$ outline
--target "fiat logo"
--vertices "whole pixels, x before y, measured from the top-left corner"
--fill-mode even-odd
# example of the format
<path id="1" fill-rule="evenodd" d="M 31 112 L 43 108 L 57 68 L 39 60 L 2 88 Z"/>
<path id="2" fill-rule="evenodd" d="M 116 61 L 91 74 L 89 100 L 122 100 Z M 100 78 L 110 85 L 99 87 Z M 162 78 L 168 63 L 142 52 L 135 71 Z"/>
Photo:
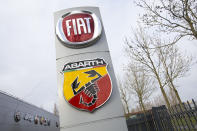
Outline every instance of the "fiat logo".
<path id="1" fill-rule="evenodd" d="M 89 46 L 93 44 L 99 39 L 101 35 L 102 29 L 101 23 L 99 19 L 94 13 L 87 11 L 73 11 L 63 15 L 58 21 L 56 27 L 56 34 L 59 40 L 66 46 L 70 48 L 83 48 Z"/>

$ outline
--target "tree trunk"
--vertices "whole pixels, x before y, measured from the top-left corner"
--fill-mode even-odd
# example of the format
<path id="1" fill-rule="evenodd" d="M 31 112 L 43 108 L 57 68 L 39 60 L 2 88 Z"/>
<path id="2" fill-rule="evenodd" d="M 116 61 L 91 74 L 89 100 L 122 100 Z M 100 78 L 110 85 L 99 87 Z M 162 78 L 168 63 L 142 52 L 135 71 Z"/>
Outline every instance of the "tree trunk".
<path id="1" fill-rule="evenodd" d="M 144 115 L 145 120 L 145 124 L 147 128 L 147 131 L 150 131 L 150 129 L 146 116 L 146 112 L 144 104 L 142 99 L 139 99 L 139 103 Z"/>
<path id="2" fill-rule="evenodd" d="M 165 100 L 167 106 L 169 110 L 170 108 L 170 104 L 164 89 L 163 88 L 163 87 L 159 78 L 158 74 L 156 74 L 159 85 L 163 96 Z"/>
<path id="3" fill-rule="evenodd" d="M 179 101 L 179 104 L 182 105 L 182 102 L 177 90 L 176 89 L 172 81 L 170 81 L 171 85 L 176 96 L 178 101 Z"/>
<path id="4" fill-rule="evenodd" d="M 128 114 L 130 113 L 129 108 L 128 102 L 125 100 L 126 110 Z"/>
<path id="5" fill-rule="evenodd" d="M 170 104 L 164 89 L 163 88 L 160 78 L 158 74 L 155 66 L 153 61 L 152 60 L 151 56 L 150 55 L 149 51 L 147 51 L 147 54 L 148 58 L 150 61 L 153 68 L 153 72 L 155 75 L 158 82 L 163 96 L 165 100 L 166 104 L 168 108 L 169 110 L 170 108 Z"/>

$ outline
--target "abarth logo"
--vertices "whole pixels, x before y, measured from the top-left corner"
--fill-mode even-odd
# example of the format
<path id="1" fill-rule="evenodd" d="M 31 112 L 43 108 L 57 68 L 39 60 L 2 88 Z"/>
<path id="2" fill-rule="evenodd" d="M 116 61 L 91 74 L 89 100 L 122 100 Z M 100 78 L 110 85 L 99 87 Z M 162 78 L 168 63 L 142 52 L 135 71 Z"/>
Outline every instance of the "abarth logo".
<path id="1" fill-rule="evenodd" d="M 107 66 L 106 62 L 102 59 L 97 59 L 91 60 L 87 60 L 70 63 L 68 63 L 64 66 L 63 70 L 64 74 L 64 78 L 63 93 L 66 101 L 73 106 L 77 108 L 82 110 L 86 110 L 91 112 L 97 108 L 98 108 L 104 104 L 109 98 L 111 94 L 112 90 L 112 86 L 110 77 L 107 71 Z"/>
<path id="2" fill-rule="evenodd" d="M 87 11 L 73 11 L 63 15 L 58 21 L 56 27 L 56 33 L 60 41 L 66 46 L 72 48 L 81 48 L 86 47 L 92 44 L 98 39 L 101 34 L 102 28 L 101 23 L 99 19 L 94 13 Z"/>

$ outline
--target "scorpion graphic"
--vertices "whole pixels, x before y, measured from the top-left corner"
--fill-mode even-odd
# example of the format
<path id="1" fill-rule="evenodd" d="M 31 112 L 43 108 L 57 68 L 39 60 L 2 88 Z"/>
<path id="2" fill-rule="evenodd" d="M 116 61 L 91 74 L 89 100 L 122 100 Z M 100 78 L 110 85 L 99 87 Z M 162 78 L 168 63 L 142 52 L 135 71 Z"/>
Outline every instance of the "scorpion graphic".
<path id="1" fill-rule="evenodd" d="M 84 102 L 82 95 L 80 97 L 80 103 L 88 107 L 89 107 L 95 104 L 97 99 L 98 99 L 97 94 L 97 93 L 99 90 L 98 86 L 95 84 L 93 83 L 98 80 L 102 77 L 99 73 L 94 70 L 91 70 L 83 73 L 89 74 L 88 78 L 89 77 L 95 77 L 96 75 L 99 77 L 94 78 L 94 79 L 87 83 L 83 86 L 77 91 L 74 89 L 77 89 L 80 83 L 79 81 L 78 83 L 78 77 L 75 79 L 71 86 L 72 86 L 72 88 L 74 95 L 75 95 L 82 91 L 87 95 L 90 97 L 94 97 L 93 98 L 91 101 L 91 102 L 88 103 Z"/>

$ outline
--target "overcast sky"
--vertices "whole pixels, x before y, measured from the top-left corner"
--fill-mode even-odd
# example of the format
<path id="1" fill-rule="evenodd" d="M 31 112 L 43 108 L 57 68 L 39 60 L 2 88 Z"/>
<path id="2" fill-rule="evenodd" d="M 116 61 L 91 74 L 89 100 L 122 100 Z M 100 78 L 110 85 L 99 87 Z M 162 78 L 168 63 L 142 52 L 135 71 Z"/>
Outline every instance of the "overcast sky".
<path id="1" fill-rule="evenodd" d="M 63 9 L 82 6 L 95 6 L 99 7 L 101 13 L 106 34 L 116 74 L 122 74 L 122 65 L 127 60 L 123 54 L 123 39 L 131 33 L 131 27 L 135 27 L 137 18 L 140 11 L 135 6 L 131 0 L 90 0 L 49 0 L 45 1 L 37 0 L 8 0 L 4 1 L 1 1 L 0 8 L 0 38 L 1 42 L 0 55 L 1 62 L 0 63 L 0 90 L 7 92 L 39 107 L 42 107 L 51 112 L 57 97 L 55 52 L 55 44 L 54 39 L 55 37 L 53 12 Z M 197 91 L 196 87 L 197 83 L 197 67 L 196 65 L 191 68 L 190 75 L 178 81 L 180 95 L 184 101 L 193 98 L 197 99 L 196 93 Z M 179 45 L 182 50 L 194 55 L 195 57 L 197 50 L 197 41 L 190 41 L 184 40 Z"/>

